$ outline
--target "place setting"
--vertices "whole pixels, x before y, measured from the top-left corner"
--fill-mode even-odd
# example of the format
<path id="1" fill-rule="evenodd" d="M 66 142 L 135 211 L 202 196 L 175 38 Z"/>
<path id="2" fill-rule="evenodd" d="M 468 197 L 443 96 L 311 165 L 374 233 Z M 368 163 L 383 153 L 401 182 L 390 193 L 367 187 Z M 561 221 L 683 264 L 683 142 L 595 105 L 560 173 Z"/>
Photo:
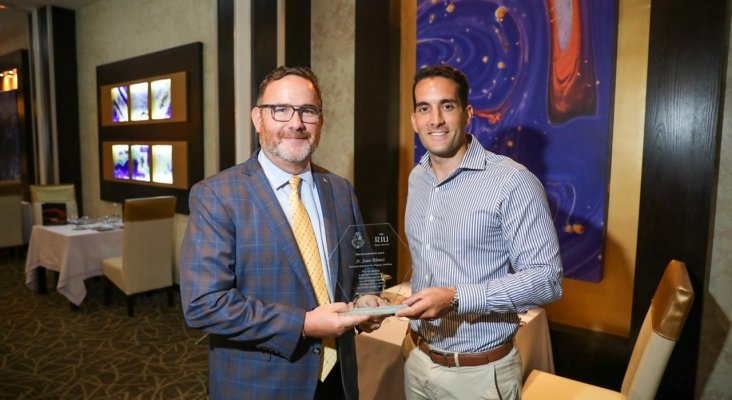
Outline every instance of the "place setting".
<path id="1" fill-rule="evenodd" d="M 92 218 L 88 216 L 84 216 L 76 218 L 68 218 L 67 223 L 74 226 L 73 230 L 77 231 L 84 230 L 92 230 L 100 232 L 111 231 L 117 229 L 123 229 L 123 225 L 122 218 L 117 214 L 113 214 L 111 215 L 107 215 L 97 218 Z"/>

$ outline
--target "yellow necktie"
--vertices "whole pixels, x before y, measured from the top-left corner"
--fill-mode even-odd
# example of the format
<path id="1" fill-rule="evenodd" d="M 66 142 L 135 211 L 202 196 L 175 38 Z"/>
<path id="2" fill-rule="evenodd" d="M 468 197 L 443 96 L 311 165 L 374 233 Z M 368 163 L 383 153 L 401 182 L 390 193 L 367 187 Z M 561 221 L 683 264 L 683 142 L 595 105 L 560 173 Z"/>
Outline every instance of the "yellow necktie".
<path id="1" fill-rule="evenodd" d="M 307 212 L 300 198 L 299 189 L 301 178 L 294 175 L 289 181 L 291 190 L 289 198 L 289 202 L 293 232 L 302 257 L 304 262 L 319 305 L 330 303 L 328 292 L 325 282 L 321 260 L 313 228 Z M 322 368 L 319 380 L 324 381 L 336 362 L 337 356 L 334 338 L 323 338 Z"/>

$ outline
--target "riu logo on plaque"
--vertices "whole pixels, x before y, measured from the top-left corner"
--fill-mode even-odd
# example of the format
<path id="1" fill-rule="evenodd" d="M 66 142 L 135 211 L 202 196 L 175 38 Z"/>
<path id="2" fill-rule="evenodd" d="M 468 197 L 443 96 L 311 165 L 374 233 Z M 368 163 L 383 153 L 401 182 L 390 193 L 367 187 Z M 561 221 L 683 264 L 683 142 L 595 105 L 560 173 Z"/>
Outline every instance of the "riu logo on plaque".
<path id="1" fill-rule="evenodd" d="M 367 295 L 377 296 L 385 300 L 386 304 L 374 307 L 355 308 L 347 314 L 390 315 L 406 305 L 394 304 L 389 300 L 395 297 L 393 293 L 385 294 L 386 287 L 390 284 L 399 284 L 403 282 L 393 282 L 393 277 L 396 273 L 397 260 L 399 251 L 408 251 L 404 241 L 400 239 L 391 225 L 387 223 L 352 225 L 342 236 L 337 246 L 330 254 L 331 265 L 338 263 L 340 267 L 346 267 L 353 271 L 353 277 L 352 286 L 355 297 Z"/>

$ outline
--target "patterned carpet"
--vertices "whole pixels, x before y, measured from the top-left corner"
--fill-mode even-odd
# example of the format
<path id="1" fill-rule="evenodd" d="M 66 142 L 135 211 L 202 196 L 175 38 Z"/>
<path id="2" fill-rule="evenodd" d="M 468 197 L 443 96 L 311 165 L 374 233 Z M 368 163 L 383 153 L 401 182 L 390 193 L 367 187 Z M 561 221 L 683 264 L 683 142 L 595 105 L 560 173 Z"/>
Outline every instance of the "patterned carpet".
<path id="1" fill-rule="evenodd" d="M 135 318 L 127 317 L 124 296 L 119 292 L 114 292 L 111 306 L 104 306 L 102 293 L 103 283 L 101 279 L 90 279 L 86 283 L 89 292 L 79 311 L 72 311 L 66 298 L 50 289 L 55 279 L 49 274 L 48 278 L 49 294 L 38 295 L 24 285 L 23 260 L 1 254 L 0 259 L 0 390 L 0 399 L 206 399 L 207 340 L 201 340 L 202 333 L 185 327 L 178 296 L 174 307 L 167 307 L 167 295 L 163 292 L 137 298 L 135 305 Z"/>

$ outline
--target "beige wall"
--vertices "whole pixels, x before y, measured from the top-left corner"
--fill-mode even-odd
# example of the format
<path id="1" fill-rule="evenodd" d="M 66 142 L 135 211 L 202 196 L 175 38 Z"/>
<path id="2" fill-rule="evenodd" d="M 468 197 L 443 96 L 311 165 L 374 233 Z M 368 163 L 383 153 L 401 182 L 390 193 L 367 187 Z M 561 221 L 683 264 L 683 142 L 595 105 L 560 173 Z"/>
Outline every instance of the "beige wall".
<path id="1" fill-rule="evenodd" d="M 14 33 L 0 39 L 0 55 L 4 55 L 20 49 L 24 49 L 28 50 L 30 48 L 28 35 L 26 30 L 25 32 L 20 32 Z"/>
<path id="2" fill-rule="evenodd" d="M 100 201 L 96 84 L 96 66 L 153 52 L 193 42 L 203 42 L 203 94 L 204 176 L 210 175 L 217 170 L 217 116 L 218 102 L 216 89 L 217 47 L 216 0 L 101 0 L 76 11 L 80 134 L 83 198 L 86 214 L 94 217 L 114 212 L 112 203 Z M 187 220 L 187 216 L 177 215 L 175 226 L 177 237 L 175 259 L 179 257 L 180 244 Z"/>
<path id="3" fill-rule="evenodd" d="M 353 182 L 354 170 L 354 102 L 355 68 L 355 2 L 351 0 L 311 0 L 311 66 L 319 78 L 324 102 L 324 125 L 320 144 L 313 158 L 315 162 Z"/>

